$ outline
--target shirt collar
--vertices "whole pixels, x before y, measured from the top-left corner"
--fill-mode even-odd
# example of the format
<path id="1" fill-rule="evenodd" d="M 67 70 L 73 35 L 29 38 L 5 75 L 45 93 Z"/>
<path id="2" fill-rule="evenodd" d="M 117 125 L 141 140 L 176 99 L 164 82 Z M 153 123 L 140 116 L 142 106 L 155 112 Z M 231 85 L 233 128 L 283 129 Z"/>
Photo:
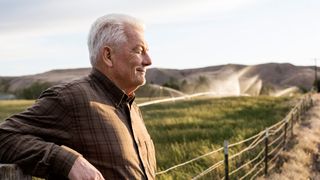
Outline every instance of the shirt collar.
<path id="1" fill-rule="evenodd" d="M 89 76 L 93 77 L 94 80 L 96 80 L 105 92 L 107 95 L 111 96 L 111 98 L 117 108 L 120 107 L 121 104 L 127 103 L 131 106 L 135 98 L 135 95 L 128 96 L 124 91 L 119 88 L 106 76 L 97 69 L 96 68 L 92 68 L 92 70 Z"/>

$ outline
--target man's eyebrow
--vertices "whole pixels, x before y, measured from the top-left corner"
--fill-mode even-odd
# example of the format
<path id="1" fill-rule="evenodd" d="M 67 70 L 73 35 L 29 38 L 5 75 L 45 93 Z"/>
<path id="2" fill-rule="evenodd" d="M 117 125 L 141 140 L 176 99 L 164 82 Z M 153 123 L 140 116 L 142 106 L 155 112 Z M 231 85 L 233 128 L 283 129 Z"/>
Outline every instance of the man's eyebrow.
<path id="1" fill-rule="evenodd" d="M 133 49 L 141 48 L 145 51 L 148 51 L 149 49 L 147 45 L 141 44 L 137 44 L 139 45 L 136 45 Z"/>
<path id="2" fill-rule="evenodd" d="M 146 51 L 150 50 L 149 49 L 149 48 L 148 44 L 142 44 L 141 47 Z"/>

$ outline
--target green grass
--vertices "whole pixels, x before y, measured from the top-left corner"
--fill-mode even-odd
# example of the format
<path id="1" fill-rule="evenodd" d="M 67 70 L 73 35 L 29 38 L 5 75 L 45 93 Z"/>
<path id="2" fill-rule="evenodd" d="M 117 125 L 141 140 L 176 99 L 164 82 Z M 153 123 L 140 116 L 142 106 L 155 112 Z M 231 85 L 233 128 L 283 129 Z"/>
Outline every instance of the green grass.
<path id="1" fill-rule="evenodd" d="M 229 140 L 230 143 L 237 142 L 252 136 L 284 118 L 294 104 L 292 98 L 282 97 L 278 98 L 260 96 L 262 97 L 239 97 L 217 98 L 212 98 L 180 101 L 172 103 L 157 104 L 141 108 L 148 129 L 155 143 L 157 154 L 158 171 L 164 170 L 175 165 L 186 161 L 216 149 L 222 146 L 224 140 Z M 189 166 L 179 168 L 164 175 L 160 175 L 158 179 L 189 179 L 196 175 L 213 164 L 213 160 L 219 157 L 211 157 L 197 163 L 193 163 Z"/>
<path id="2" fill-rule="evenodd" d="M 297 98 L 260 96 L 258 97 L 238 97 L 216 98 L 202 98 L 158 104 L 142 107 L 141 108 L 147 128 L 155 144 L 158 168 L 158 171 L 164 170 L 172 166 L 186 161 L 216 149 L 222 146 L 224 140 L 229 140 L 230 144 L 247 138 L 263 130 L 267 127 L 283 119 L 293 106 Z M 159 175 L 157 179 L 190 179 L 217 161 L 222 155 L 212 156 L 169 172 L 164 175 Z M 12 114 L 21 111 L 32 104 L 35 101 L 16 100 L 18 101 L 0 101 L 0 121 Z M 141 99 L 137 98 L 138 102 L 143 102 L 147 99 Z"/>

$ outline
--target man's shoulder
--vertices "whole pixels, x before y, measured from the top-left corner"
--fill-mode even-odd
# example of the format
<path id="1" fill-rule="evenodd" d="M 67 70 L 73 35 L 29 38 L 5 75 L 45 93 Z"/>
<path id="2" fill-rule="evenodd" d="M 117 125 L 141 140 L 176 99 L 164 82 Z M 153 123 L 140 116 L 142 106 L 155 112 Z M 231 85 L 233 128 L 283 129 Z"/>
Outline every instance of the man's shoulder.
<path id="1" fill-rule="evenodd" d="M 61 83 L 53 86 L 42 92 L 38 99 L 38 100 L 43 99 L 52 98 L 56 98 L 60 100 L 62 102 L 69 105 L 76 104 L 80 101 L 80 102 L 84 102 L 90 99 L 91 94 L 94 94 L 90 79 L 91 78 L 85 77 L 67 82 Z"/>
<path id="2" fill-rule="evenodd" d="M 86 91 L 90 90 L 91 84 L 90 78 L 86 76 L 87 77 L 84 77 L 66 82 L 60 83 L 52 86 L 45 91 L 46 92 L 52 92 L 56 94 L 65 94 L 65 95 L 69 94 L 78 93 L 82 91 Z"/>

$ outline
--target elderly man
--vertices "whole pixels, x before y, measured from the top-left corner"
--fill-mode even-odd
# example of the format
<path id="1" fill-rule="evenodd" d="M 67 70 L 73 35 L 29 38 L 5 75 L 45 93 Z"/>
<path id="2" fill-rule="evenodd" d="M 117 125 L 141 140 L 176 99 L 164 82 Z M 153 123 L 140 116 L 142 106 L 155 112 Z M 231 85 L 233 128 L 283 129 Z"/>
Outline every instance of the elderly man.
<path id="1" fill-rule="evenodd" d="M 92 71 L 87 77 L 50 88 L 42 93 L 34 105 L 23 112 L 8 118 L 0 127 L 0 163 L 16 163 L 27 173 L 37 176 L 53 179 L 154 179 L 156 168 L 155 152 L 153 143 L 148 133 L 142 118 L 141 113 L 134 101 L 135 97 L 134 92 L 137 88 L 145 83 L 146 67 L 152 64 L 148 52 L 148 46 L 144 38 L 144 25 L 136 19 L 126 15 L 112 14 L 101 17 L 93 24 L 89 35 L 88 42 Z"/>

